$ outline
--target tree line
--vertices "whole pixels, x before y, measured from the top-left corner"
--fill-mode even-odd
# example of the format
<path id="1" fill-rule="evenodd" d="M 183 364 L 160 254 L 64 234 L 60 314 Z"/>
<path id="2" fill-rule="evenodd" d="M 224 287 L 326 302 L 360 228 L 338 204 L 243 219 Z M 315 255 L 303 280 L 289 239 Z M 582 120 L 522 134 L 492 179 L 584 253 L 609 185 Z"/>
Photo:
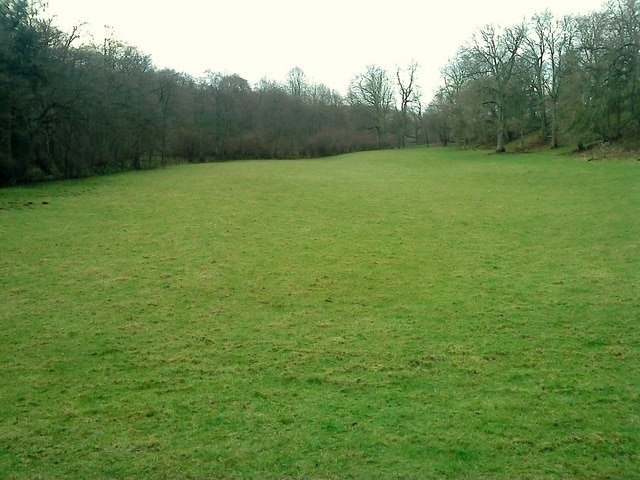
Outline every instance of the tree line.
<path id="1" fill-rule="evenodd" d="M 0 0 L 0 184 L 76 177 L 132 169 L 153 168 L 171 163 L 250 158 L 299 158 L 332 155 L 352 151 L 430 143 L 471 145 L 487 145 L 495 141 L 496 151 L 504 151 L 508 141 L 536 133 L 540 143 L 554 147 L 570 140 L 585 146 L 591 142 L 638 136 L 640 121 L 640 9 L 638 0 L 614 0 L 590 15 L 555 18 L 548 12 L 539 13 L 526 23 L 504 28 L 489 26 L 480 29 L 443 69 L 442 84 L 429 104 L 423 108 L 416 63 L 397 69 L 394 75 L 373 64 L 354 78 L 344 96 L 326 86 L 309 81 L 302 70 L 294 67 L 283 84 L 265 78 L 253 86 L 240 76 L 210 72 L 201 79 L 169 69 L 157 69 L 149 56 L 111 36 L 99 44 L 82 42 L 79 27 L 63 33 L 32 0 Z"/>
<path id="2" fill-rule="evenodd" d="M 476 32 L 471 39 L 443 69 L 443 84 L 428 109 L 429 128 L 444 145 L 454 141 L 467 145 L 487 144 L 493 140 L 497 151 L 505 151 L 505 142 L 534 133 L 538 135 L 540 144 L 556 147 L 571 140 L 584 149 L 592 142 L 610 142 L 622 139 L 637 140 L 640 135 L 640 2 L 636 0 L 610 0 L 601 10 L 587 15 L 556 18 L 548 11 L 535 15 L 527 22 L 504 28 L 489 25 Z"/>
<path id="3" fill-rule="evenodd" d="M 77 177 L 133 169 L 153 168 L 171 163 L 250 158 L 294 158 L 315 157 L 397 145 L 400 119 L 393 106 L 393 86 L 387 72 L 373 65 L 355 80 L 347 98 L 323 84 L 312 83 L 300 68 L 292 68 L 284 84 L 265 79 L 252 86 L 242 76 L 208 72 L 202 79 L 169 69 L 156 69 L 148 55 L 112 36 L 100 44 L 82 43 L 79 27 L 63 33 L 43 12 L 38 3 L 27 0 L 0 0 L 0 184 Z"/>

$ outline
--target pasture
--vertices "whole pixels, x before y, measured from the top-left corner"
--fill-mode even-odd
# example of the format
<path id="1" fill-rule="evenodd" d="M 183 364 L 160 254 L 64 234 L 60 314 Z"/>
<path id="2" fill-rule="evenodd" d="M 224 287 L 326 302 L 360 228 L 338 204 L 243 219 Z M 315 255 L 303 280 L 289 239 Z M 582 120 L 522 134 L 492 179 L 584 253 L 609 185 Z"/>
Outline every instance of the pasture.
<path id="1" fill-rule="evenodd" d="M 102 478 L 634 478 L 640 477 L 640 162 L 626 159 L 592 162 L 550 153 L 501 155 L 441 149 L 416 149 L 355 154 L 319 160 L 235 162 L 193 165 L 0 190 L 0 477 L 9 479 Z"/>

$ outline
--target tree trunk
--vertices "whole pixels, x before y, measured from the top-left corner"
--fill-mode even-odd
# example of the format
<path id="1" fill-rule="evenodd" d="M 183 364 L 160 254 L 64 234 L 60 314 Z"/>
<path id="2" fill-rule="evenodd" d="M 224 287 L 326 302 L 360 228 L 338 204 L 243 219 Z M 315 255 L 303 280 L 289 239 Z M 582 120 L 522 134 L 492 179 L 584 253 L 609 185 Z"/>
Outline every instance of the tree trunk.
<path id="1" fill-rule="evenodd" d="M 541 112 L 541 140 L 546 143 L 548 139 L 548 121 L 547 116 L 546 109 L 544 105 L 544 100 L 541 104 L 542 111 Z"/>
<path id="2" fill-rule="evenodd" d="M 497 140 L 496 153 L 502 153 L 506 151 L 505 146 L 505 119 L 503 106 L 499 104 L 498 109 L 497 136 Z"/>
<path id="3" fill-rule="evenodd" d="M 538 98 L 538 102 L 540 110 L 541 117 L 540 130 L 540 137 L 543 142 L 546 142 L 548 138 L 548 121 L 547 114 L 546 103 L 543 84 L 541 79 L 542 73 L 539 73 L 537 82 Z"/>
<path id="4" fill-rule="evenodd" d="M 551 138 L 551 148 L 553 149 L 558 148 L 558 130 L 557 107 L 557 101 L 554 97 L 552 100 L 552 115 Z"/>
<path id="5" fill-rule="evenodd" d="M 400 144 L 401 148 L 405 148 L 406 144 L 407 128 L 407 118 L 406 111 L 402 111 L 402 123 Z"/>
<path id="6" fill-rule="evenodd" d="M 2 134 L 0 140 L 0 182 L 4 180 L 14 180 L 16 175 L 15 162 L 13 157 L 12 140 L 12 115 L 10 111 L 8 111 L 6 117 L 6 121 L 4 125 L 0 125 L 0 134 Z"/>
<path id="7" fill-rule="evenodd" d="M 139 135 L 137 135 L 134 149 L 133 168 L 136 170 L 141 170 L 142 167 L 141 162 L 141 140 Z"/>
<path id="8" fill-rule="evenodd" d="M 0 152 L 9 162 L 13 162 L 12 136 L 13 125 L 12 124 L 12 113 L 10 109 L 8 109 L 6 117 L 5 130 L 2 141 L 2 145 L 0 147 Z"/>

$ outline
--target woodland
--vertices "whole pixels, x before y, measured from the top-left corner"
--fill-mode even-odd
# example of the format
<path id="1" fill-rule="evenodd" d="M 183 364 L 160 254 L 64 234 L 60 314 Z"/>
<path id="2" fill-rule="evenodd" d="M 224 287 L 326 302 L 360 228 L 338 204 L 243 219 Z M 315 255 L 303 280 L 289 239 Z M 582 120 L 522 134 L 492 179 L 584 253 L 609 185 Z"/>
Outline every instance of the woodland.
<path id="1" fill-rule="evenodd" d="M 442 84 L 432 99 L 425 102 L 417 81 L 418 64 L 413 63 L 392 73 L 374 64 L 354 77 L 345 95 L 308 79 L 301 68 L 293 67 L 284 83 L 265 78 L 253 86 L 239 74 L 223 74 L 211 71 L 201 79 L 170 69 L 157 69 L 149 55 L 111 36 L 98 44 L 84 40 L 80 27 L 62 32 L 39 3 L 28 0 L 2 0 L 0 7 L 0 184 L 7 185 L 158 167 L 174 163 L 248 159 L 308 158 L 365 150 L 433 144 L 491 148 L 503 153 L 511 141 L 534 138 L 538 147 L 570 146 L 581 150 L 613 143 L 636 149 L 640 130 L 640 2 L 636 0 L 613 0 L 588 15 L 557 18 L 546 10 L 523 23 L 509 26 L 488 25 L 477 30 L 442 69 Z"/>

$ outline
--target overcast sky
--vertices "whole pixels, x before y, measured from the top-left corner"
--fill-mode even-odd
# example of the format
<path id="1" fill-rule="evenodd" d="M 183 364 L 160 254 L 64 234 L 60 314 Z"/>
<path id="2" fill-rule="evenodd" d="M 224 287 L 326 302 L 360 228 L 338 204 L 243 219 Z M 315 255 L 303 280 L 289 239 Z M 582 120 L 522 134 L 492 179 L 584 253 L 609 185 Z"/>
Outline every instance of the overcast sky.
<path id="1" fill-rule="evenodd" d="M 282 83 L 293 66 L 301 67 L 309 79 L 345 93 L 351 79 L 369 64 L 378 64 L 394 74 L 396 66 L 407 66 L 414 58 L 419 64 L 418 79 L 427 101 L 438 84 L 440 70 L 477 29 L 489 23 L 504 26 L 516 23 L 548 8 L 558 15 L 589 12 L 600 9 L 604 0 L 444 0 L 433 2 L 426 0 L 409 0 L 382 2 L 374 0 L 327 0 L 315 2 L 300 0 L 184 0 L 167 2 L 155 0 L 49 0 L 49 14 L 56 17 L 55 24 L 65 31 L 82 22 L 86 38 L 91 34 L 96 42 L 101 42 L 105 34 L 105 26 L 110 26 L 117 38 L 149 54 L 157 67 L 167 67 L 199 77 L 207 70 L 225 73 L 237 73 L 255 85 L 263 76 Z"/>

